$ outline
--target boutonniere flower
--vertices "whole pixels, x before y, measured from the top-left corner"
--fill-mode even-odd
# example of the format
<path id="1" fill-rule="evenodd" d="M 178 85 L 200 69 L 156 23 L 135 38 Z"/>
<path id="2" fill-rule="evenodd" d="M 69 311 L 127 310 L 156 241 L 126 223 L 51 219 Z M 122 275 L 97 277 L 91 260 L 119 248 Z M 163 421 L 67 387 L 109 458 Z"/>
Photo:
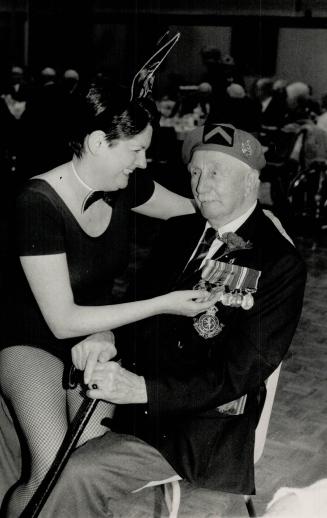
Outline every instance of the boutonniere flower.
<path id="1" fill-rule="evenodd" d="M 246 241 L 235 233 L 233 232 L 228 232 L 223 234 L 222 233 L 221 240 L 228 246 L 226 247 L 230 250 L 228 251 L 233 251 L 236 249 L 248 249 L 252 248 L 252 244 L 250 241 Z"/>
<path id="2" fill-rule="evenodd" d="M 254 248 L 252 244 L 249 240 L 245 241 L 244 239 L 233 232 L 228 232 L 223 234 L 219 238 L 226 246 L 227 247 L 218 259 L 223 256 L 231 252 Z"/>

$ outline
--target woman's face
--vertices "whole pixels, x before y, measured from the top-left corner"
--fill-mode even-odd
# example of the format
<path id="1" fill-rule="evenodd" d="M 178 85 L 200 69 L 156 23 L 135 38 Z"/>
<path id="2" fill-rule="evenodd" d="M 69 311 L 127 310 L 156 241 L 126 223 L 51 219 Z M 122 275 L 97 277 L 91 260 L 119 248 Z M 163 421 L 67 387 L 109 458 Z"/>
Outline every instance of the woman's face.
<path id="1" fill-rule="evenodd" d="M 112 191 L 126 188 L 128 184 L 129 176 L 136 168 L 145 169 L 147 165 L 146 158 L 146 151 L 150 145 L 153 131 L 152 126 L 148 124 L 143 131 L 131 138 L 125 139 L 121 139 L 109 145 L 104 156 L 105 163 L 104 164 L 104 190 Z"/>

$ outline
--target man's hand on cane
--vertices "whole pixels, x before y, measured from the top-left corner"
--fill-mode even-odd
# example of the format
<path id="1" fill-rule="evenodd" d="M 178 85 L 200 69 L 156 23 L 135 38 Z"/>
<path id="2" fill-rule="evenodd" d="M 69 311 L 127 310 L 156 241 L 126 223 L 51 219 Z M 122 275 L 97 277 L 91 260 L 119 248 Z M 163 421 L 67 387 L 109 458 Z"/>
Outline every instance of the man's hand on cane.
<path id="1" fill-rule="evenodd" d="M 118 404 L 147 403 L 147 396 L 146 387 L 144 378 L 127 370 L 122 367 L 115 361 L 110 361 L 105 363 L 98 363 L 93 370 L 88 384 L 90 389 L 87 392 L 87 396 L 93 399 L 100 399 Z"/>

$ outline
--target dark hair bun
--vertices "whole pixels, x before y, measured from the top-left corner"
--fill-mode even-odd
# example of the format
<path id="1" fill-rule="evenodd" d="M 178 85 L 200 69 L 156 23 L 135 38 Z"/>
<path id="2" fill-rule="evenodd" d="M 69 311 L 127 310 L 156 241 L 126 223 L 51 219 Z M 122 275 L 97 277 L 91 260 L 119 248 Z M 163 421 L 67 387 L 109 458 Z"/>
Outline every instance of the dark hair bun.
<path id="1" fill-rule="evenodd" d="M 92 83 L 85 93 L 85 99 L 87 104 L 92 111 L 94 117 L 98 116 L 101 113 L 106 110 L 111 112 L 114 115 L 121 114 L 126 108 L 129 103 L 129 99 L 130 93 L 128 89 L 122 86 L 113 84 L 108 81 L 101 80 L 96 83 Z"/>
<path id="2" fill-rule="evenodd" d="M 150 100 L 137 100 L 130 101 L 130 90 L 119 85 L 115 85 L 106 80 L 102 79 L 99 81 L 93 82 L 82 90 L 76 98 L 72 107 L 70 138 L 71 147 L 79 157 L 83 150 L 83 146 L 86 135 L 96 130 L 102 130 L 106 135 L 108 142 L 122 138 L 131 138 L 142 131 L 149 123 L 152 124 L 155 119 L 157 111 L 154 103 Z"/>

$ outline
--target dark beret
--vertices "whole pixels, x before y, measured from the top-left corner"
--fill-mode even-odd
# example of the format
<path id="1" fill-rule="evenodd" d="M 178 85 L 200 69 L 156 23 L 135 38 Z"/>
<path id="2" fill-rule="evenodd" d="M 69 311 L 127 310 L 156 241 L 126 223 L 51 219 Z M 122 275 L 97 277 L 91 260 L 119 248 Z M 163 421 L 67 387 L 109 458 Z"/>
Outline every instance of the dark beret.
<path id="1" fill-rule="evenodd" d="M 243 162 L 252 168 L 260 171 L 266 164 L 263 149 L 259 141 L 253 135 L 228 124 L 205 124 L 188 133 L 184 141 L 182 151 L 182 156 L 184 163 L 189 163 L 195 150 L 211 150 L 220 152 L 231 156 Z"/>

